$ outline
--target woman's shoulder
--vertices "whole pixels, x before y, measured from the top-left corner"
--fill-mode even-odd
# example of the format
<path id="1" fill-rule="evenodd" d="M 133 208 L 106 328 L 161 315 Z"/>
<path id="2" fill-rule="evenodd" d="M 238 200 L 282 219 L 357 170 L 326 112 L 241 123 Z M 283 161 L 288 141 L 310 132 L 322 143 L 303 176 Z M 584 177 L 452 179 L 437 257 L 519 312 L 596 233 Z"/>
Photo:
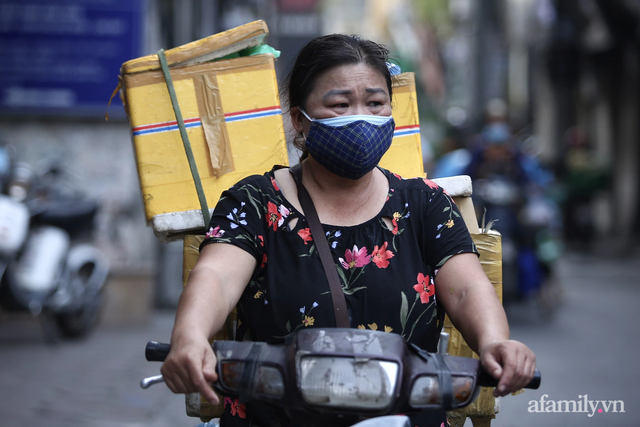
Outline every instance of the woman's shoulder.
<path id="1" fill-rule="evenodd" d="M 418 177 L 406 178 L 394 172 L 384 169 L 382 170 L 388 178 L 390 182 L 390 187 L 396 190 L 413 190 L 431 193 L 435 193 L 441 190 L 441 187 L 433 181 L 426 178 Z"/>
<path id="2" fill-rule="evenodd" d="M 242 179 L 229 188 L 229 191 L 250 191 L 250 192 L 271 190 L 280 191 L 274 178 L 274 174 L 276 170 L 284 168 L 285 166 L 276 165 L 270 170 L 261 175 L 257 174 L 248 176 Z"/>

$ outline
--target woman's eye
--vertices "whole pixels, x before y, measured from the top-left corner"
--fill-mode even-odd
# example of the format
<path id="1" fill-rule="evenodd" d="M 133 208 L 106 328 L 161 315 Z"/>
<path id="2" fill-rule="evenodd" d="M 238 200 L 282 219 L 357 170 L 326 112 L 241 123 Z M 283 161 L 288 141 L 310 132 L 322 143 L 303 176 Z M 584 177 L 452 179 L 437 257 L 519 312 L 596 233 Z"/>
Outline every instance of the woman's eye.
<path id="1" fill-rule="evenodd" d="M 338 103 L 340 104 L 336 104 L 335 103 L 334 108 L 348 108 L 348 104 L 344 103 Z"/>

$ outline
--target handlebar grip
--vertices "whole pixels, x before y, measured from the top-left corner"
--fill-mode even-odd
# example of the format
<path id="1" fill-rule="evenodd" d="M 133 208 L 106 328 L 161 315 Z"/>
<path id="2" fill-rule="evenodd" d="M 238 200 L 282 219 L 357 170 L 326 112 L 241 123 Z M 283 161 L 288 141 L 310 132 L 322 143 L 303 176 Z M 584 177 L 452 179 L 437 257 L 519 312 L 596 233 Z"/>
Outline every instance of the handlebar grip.
<path id="1" fill-rule="evenodd" d="M 498 385 L 498 381 L 485 371 L 481 371 L 478 376 L 477 380 L 479 385 L 485 387 L 495 387 Z M 535 368 L 534 376 L 528 384 L 524 386 L 524 388 L 531 389 L 539 389 L 541 382 L 541 375 L 539 370 Z"/>
<path id="2" fill-rule="evenodd" d="M 155 361 L 162 362 L 165 360 L 171 349 L 170 344 L 155 342 L 157 341 L 149 341 L 146 346 L 145 351 L 145 357 L 147 361 Z"/>

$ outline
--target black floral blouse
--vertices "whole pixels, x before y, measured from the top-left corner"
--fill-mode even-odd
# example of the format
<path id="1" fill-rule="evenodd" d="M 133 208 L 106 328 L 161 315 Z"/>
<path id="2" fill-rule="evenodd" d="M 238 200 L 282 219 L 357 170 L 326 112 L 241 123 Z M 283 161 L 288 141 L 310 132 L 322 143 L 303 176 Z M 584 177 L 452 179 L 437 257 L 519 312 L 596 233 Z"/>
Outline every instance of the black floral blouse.
<path id="1" fill-rule="evenodd" d="M 344 227 L 323 224 L 347 302 L 351 327 L 401 334 L 407 341 L 431 352 L 435 351 L 444 312 L 436 304 L 434 277 L 448 258 L 459 253 L 477 253 L 468 231 L 452 198 L 438 185 L 427 179 L 406 179 L 381 168 L 389 181 L 389 192 L 385 205 L 375 217 L 360 225 Z M 298 329 L 312 327 L 336 327 L 329 286 L 306 219 L 282 194 L 274 177 L 277 166 L 269 172 L 244 179 L 223 193 L 214 211 L 206 237 L 201 246 L 213 243 L 226 243 L 238 246 L 255 257 L 258 265 L 239 302 L 237 339 L 278 343 Z M 226 398 L 223 425 L 249 425 L 250 414 L 244 405 Z"/>

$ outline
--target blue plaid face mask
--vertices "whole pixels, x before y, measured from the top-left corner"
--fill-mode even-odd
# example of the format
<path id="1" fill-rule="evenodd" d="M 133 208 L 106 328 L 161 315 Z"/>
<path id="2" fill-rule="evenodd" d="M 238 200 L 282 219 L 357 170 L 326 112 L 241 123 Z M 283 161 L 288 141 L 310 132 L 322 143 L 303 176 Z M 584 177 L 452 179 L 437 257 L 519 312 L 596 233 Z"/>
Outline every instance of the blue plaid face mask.
<path id="1" fill-rule="evenodd" d="M 339 176 L 355 180 L 364 176 L 376 166 L 391 144 L 395 127 L 395 123 L 392 116 L 355 115 L 321 119 L 311 119 L 301 107 L 301 112 L 310 120 L 311 126 L 308 134 L 305 138 L 305 145 L 311 156 L 329 171 Z"/>

